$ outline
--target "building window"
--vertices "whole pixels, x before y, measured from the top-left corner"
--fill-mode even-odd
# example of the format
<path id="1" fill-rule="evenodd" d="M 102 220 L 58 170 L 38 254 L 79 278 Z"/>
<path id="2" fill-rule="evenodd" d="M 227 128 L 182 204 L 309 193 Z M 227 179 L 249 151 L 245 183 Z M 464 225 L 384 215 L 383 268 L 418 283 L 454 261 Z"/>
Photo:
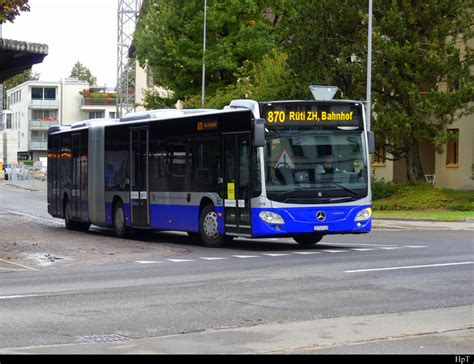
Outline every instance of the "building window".
<path id="1" fill-rule="evenodd" d="M 448 138 L 446 150 L 446 167 L 457 168 L 459 163 L 459 129 L 448 129 Z"/>
<path id="2" fill-rule="evenodd" d="M 93 111 L 89 112 L 89 119 L 105 118 L 104 117 L 104 111 Z"/>
<path id="3" fill-rule="evenodd" d="M 31 98 L 34 100 L 56 100 L 56 88 L 31 87 Z"/>
<path id="4" fill-rule="evenodd" d="M 32 120 L 49 121 L 56 121 L 57 119 L 57 110 L 43 109 L 36 109 L 32 110 Z"/>
<path id="5" fill-rule="evenodd" d="M 377 146 L 377 147 L 374 154 L 372 154 L 372 158 L 371 165 L 373 167 L 385 167 L 386 165 L 386 154 L 385 147 L 383 146 Z"/>

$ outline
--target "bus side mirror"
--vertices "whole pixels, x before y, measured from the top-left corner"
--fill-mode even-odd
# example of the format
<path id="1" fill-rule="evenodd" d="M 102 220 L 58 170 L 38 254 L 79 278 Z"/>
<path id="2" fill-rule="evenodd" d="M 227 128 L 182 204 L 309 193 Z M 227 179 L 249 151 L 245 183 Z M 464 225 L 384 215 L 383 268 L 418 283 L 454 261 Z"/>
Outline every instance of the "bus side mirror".
<path id="1" fill-rule="evenodd" d="M 367 137 L 369 154 L 374 154 L 375 152 L 375 137 L 373 132 L 371 131 L 367 131 Z"/>
<path id="2" fill-rule="evenodd" d="M 264 147 L 265 145 L 265 120 L 263 119 L 255 119 L 254 124 L 254 146 L 257 147 Z"/>

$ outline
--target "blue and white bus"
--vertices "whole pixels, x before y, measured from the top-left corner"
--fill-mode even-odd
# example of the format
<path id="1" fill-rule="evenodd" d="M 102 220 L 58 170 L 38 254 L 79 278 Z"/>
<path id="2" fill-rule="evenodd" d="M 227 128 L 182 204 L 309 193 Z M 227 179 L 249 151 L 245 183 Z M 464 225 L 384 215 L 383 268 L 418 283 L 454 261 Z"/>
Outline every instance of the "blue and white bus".
<path id="1" fill-rule="evenodd" d="M 367 233 L 371 230 L 371 193 L 368 163 L 373 136 L 366 129 L 363 102 L 342 100 L 257 102 L 249 100 L 235 100 L 222 110 L 201 109 L 189 110 L 157 110 L 131 114 L 116 120 L 94 119 L 67 126 L 54 126 L 49 129 L 48 144 L 48 211 L 52 216 L 63 218 L 68 229 L 87 230 L 90 225 L 113 228 L 118 238 L 127 236 L 137 229 L 186 231 L 192 237 L 199 237 L 206 246 L 215 247 L 234 237 L 292 237 L 301 245 L 312 245 L 320 241 L 324 235 Z"/>

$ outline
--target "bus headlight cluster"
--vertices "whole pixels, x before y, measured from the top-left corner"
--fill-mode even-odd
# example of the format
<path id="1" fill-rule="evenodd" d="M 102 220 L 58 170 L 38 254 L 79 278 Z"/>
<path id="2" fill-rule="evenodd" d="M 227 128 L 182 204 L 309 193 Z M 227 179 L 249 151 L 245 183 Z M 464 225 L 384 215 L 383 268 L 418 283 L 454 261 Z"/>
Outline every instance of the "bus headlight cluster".
<path id="1" fill-rule="evenodd" d="M 273 212 L 267 211 L 262 211 L 259 213 L 259 217 L 265 222 L 269 224 L 283 224 L 285 223 L 282 217 L 278 214 Z"/>
<path id="2" fill-rule="evenodd" d="M 362 210 L 356 215 L 355 220 L 356 221 L 363 221 L 367 220 L 371 217 L 372 213 L 372 209 L 371 208 L 367 208 Z"/>

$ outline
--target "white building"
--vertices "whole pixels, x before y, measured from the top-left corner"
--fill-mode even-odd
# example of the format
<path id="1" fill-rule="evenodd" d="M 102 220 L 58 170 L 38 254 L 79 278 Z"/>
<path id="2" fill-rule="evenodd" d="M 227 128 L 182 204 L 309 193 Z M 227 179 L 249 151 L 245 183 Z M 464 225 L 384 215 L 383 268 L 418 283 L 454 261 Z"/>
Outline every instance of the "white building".
<path id="1" fill-rule="evenodd" d="M 48 128 L 53 125 L 69 125 L 77 121 L 94 118 L 114 118 L 116 114 L 115 97 L 114 93 L 106 93 L 104 88 L 92 87 L 85 81 L 80 81 L 76 79 L 63 79 L 58 82 L 28 81 L 6 91 L 7 97 L 7 111 L 4 123 L 0 130 L 0 160 L 6 163 L 20 160 L 29 159 L 36 161 L 41 157 L 47 157 L 47 140 Z"/>

